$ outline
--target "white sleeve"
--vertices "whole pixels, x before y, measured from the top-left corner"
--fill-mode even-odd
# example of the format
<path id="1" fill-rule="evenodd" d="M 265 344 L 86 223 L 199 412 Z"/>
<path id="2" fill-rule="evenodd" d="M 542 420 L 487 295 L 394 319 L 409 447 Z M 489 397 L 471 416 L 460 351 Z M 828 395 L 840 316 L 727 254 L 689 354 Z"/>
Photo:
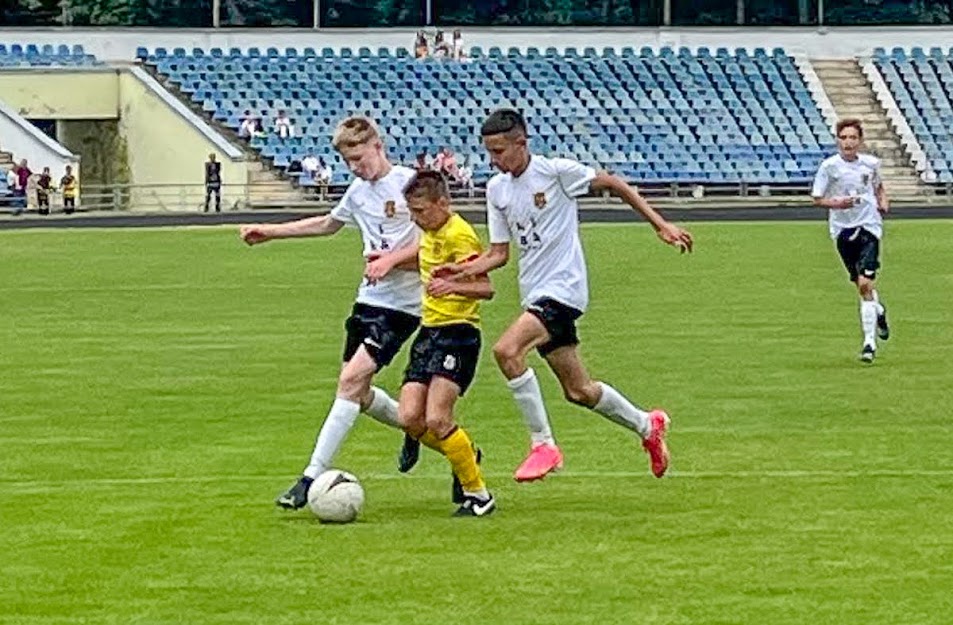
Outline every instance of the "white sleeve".
<path id="1" fill-rule="evenodd" d="M 817 198 L 823 198 L 827 192 L 830 180 L 827 165 L 822 163 L 822 164 L 815 176 L 811 196 Z"/>
<path id="2" fill-rule="evenodd" d="M 590 184 L 596 174 L 595 169 L 570 159 L 558 158 L 552 160 L 556 174 L 565 193 L 570 197 L 576 198 L 584 195 L 589 192 Z"/>
<path id="3" fill-rule="evenodd" d="M 500 209 L 494 204 L 488 191 L 487 196 L 487 222 L 490 240 L 491 244 L 509 243 L 511 239 L 511 235 L 508 224 Z"/>
<path id="4" fill-rule="evenodd" d="M 352 191 L 354 187 L 354 182 L 347 189 L 345 193 L 334 208 L 331 210 L 330 215 L 333 219 L 349 225 L 356 225 L 353 214 L 353 207 L 351 201 Z"/>

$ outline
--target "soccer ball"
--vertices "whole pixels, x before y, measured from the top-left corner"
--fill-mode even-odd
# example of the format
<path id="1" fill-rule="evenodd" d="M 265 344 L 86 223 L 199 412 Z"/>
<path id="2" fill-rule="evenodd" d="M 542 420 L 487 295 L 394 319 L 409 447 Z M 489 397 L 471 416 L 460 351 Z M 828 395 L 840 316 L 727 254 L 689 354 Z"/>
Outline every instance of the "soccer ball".
<path id="1" fill-rule="evenodd" d="M 322 522 L 329 523 L 349 523 L 355 520 L 363 508 L 365 494 L 358 478 L 348 472 L 332 469 L 321 474 L 313 482 L 308 491 L 308 505 L 317 518 Z"/>

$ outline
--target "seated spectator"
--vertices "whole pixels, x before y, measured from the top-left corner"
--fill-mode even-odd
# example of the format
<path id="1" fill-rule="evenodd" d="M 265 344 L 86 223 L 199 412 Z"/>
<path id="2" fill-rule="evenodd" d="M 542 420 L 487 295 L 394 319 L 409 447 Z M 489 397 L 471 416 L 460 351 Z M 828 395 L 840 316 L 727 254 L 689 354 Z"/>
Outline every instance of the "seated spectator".
<path id="1" fill-rule="evenodd" d="M 284 110 L 280 110 L 275 120 L 274 129 L 275 133 L 282 139 L 290 138 L 295 136 L 295 130 L 292 121 Z"/>
<path id="2" fill-rule="evenodd" d="M 240 138 L 250 138 L 254 136 L 260 124 L 258 123 L 257 118 L 253 116 L 249 110 L 246 110 L 238 132 Z"/>
<path id="3" fill-rule="evenodd" d="M 327 198 L 328 189 L 333 176 L 333 171 L 329 164 L 326 163 L 322 157 L 318 162 L 318 167 L 315 173 L 314 179 L 318 186 L 320 200 L 325 201 Z"/>
<path id="4" fill-rule="evenodd" d="M 422 152 L 417 155 L 415 162 L 411 166 L 418 171 L 426 171 L 432 169 L 432 162 L 427 152 Z"/>
<path id="5" fill-rule="evenodd" d="M 463 45 L 462 33 L 460 29 L 454 29 L 451 50 L 451 55 L 454 60 L 463 60 L 467 56 L 464 50 Z"/>
<path id="6" fill-rule="evenodd" d="M 464 161 L 464 165 L 457 170 L 457 180 L 462 187 L 467 190 L 469 197 L 473 197 L 474 193 L 473 172 L 472 168 L 469 166 L 467 161 Z"/>
<path id="7" fill-rule="evenodd" d="M 427 58 L 429 55 L 429 47 L 425 32 L 422 30 L 417 32 L 417 33 L 414 45 L 414 54 L 417 59 Z"/>
<path id="8" fill-rule="evenodd" d="M 446 58 L 450 56 L 452 51 L 450 43 L 444 39 L 443 31 L 438 30 L 435 35 L 433 55 L 436 58 Z"/>
<path id="9" fill-rule="evenodd" d="M 450 147 L 444 146 L 435 158 L 432 164 L 432 168 L 441 173 L 451 181 L 456 182 L 459 176 L 458 168 L 455 157 Z"/>
<path id="10" fill-rule="evenodd" d="M 306 157 L 301 162 L 301 170 L 308 179 L 312 180 L 316 179 L 318 170 L 320 164 L 318 159 L 312 154 L 308 153 Z"/>

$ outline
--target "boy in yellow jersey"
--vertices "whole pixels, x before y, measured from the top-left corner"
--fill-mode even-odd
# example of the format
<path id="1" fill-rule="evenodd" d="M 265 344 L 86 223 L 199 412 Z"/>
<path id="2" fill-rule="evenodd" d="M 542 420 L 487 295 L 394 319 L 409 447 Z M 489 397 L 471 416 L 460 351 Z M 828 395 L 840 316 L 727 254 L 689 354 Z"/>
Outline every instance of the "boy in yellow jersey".
<path id="1" fill-rule="evenodd" d="M 77 193 L 77 187 L 78 183 L 76 177 L 73 175 L 71 166 L 67 165 L 65 169 L 65 175 L 61 178 L 60 185 L 62 190 L 64 213 L 69 214 L 74 213 Z"/>
<path id="2" fill-rule="evenodd" d="M 447 457 L 462 488 L 462 501 L 454 516 L 484 516 L 495 510 L 495 500 L 486 488 L 474 446 L 466 432 L 455 423 L 453 411 L 457 399 L 466 392 L 474 377 L 481 346 L 479 300 L 491 299 L 495 291 L 486 275 L 462 282 L 451 281 L 433 273 L 434 269 L 447 264 L 464 262 L 480 255 L 482 251 L 480 240 L 469 223 L 451 210 L 449 188 L 440 172 L 421 171 L 405 187 L 404 194 L 411 218 L 422 230 L 417 259 L 421 278 L 426 288 L 422 298 L 422 326 L 414 341 L 399 400 L 398 417 L 406 432 Z"/>

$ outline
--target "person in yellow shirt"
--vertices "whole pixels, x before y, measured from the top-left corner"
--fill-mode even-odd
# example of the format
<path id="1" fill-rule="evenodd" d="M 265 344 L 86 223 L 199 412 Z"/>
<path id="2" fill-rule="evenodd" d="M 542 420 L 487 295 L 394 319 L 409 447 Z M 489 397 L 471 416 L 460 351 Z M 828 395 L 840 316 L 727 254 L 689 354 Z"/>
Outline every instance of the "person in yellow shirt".
<path id="1" fill-rule="evenodd" d="M 65 175 L 61 178 L 60 185 L 62 190 L 64 213 L 69 214 L 74 213 L 77 194 L 78 180 L 73 174 L 71 165 L 67 165 L 65 169 Z"/>
<path id="2" fill-rule="evenodd" d="M 474 378 L 481 347 L 480 301 L 491 299 L 495 293 L 489 279 L 486 275 L 463 282 L 448 280 L 433 269 L 450 264 L 464 262 L 482 254 L 482 245 L 472 226 L 459 215 L 452 211 L 448 183 L 438 171 L 421 171 L 409 182 L 404 192 L 411 218 L 423 232 L 420 240 L 417 261 L 425 290 L 422 297 L 422 326 L 414 341 L 400 394 L 398 418 L 407 433 L 447 457 L 462 488 L 461 504 L 454 516 L 484 516 L 496 509 L 495 499 L 487 489 L 478 461 L 478 454 L 466 431 L 455 423 L 454 409 L 457 399 L 465 393 Z"/>

